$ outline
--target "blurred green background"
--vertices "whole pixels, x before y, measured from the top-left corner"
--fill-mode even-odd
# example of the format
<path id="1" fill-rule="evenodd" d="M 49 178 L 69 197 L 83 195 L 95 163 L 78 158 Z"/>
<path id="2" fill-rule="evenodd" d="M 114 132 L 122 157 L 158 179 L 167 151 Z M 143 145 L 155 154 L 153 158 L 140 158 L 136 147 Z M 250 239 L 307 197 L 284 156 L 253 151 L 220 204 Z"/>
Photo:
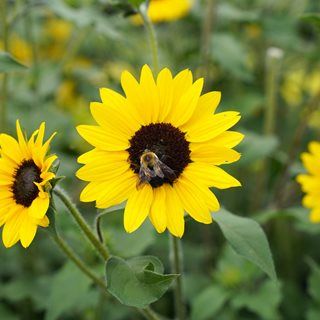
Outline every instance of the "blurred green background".
<path id="1" fill-rule="evenodd" d="M 313 320 L 320 319 L 320 226 L 311 224 L 308 219 L 308 210 L 301 208 L 301 191 L 294 179 L 297 174 L 304 171 L 298 156 L 311 140 L 320 140 L 320 22 L 310 15 L 320 11 L 320 2 L 316 0 L 200 0 L 194 2 L 191 12 L 184 18 L 174 22 L 157 24 L 161 67 L 168 66 L 174 73 L 189 67 L 197 77 L 205 76 L 206 91 L 215 90 L 222 92 L 222 103 L 217 111 L 232 110 L 241 111 L 242 119 L 237 129 L 245 134 L 246 138 L 239 148 L 243 156 L 238 163 L 225 167 L 242 182 L 243 187 L 217 192 L 223 206 L 235 214 L 252 217 L 262 224 L 269 239 L 279 277 L 279 284 L 273 283 L 254 266 L 237 256 L 227 244 L 216 225 L 201 225 L 188 220 L 183 241 L 185 273 L 185 293 L 192 320 L 304 319 Z M 125 68 L 137 75 L 143 63 L 151 64 L 151 55 L 143 26 L 133 24 L 131 18 L 106 14 L 107 1 L 87 0 L 17 0 L 8 2 L 10 27 L 9 50 L 14 57 L 29 67 L 25 72 L 9 74 L 8 117 L 7 133 L 15 135 L 15 121 L 18 117 L 29 133 L 45 120 L 48 132 L 59 131 L 51 149 L 61 159 L 60 174 L 67 177 L 62 183 L 76 201 L 84 184 L 73 175 L 79 167 L 75 159 L 80 153 L 89 150 L 89 146 L 76 134 L 75 125 L 92 122 L 88 102 L 99 100 L 99 87 L 108 87 L 120 91 L 120 75 Z M 63 256 L 44 230 L 39 230 L 36 239 L 27 251 L 18 245 L 8 251 L 0 244 L 0 320 L 69 319 L 141 319 L 140 315 L 100 292 Z M 113 253 L 130 258 L 140 254 L 151 254 L 160 257 L 169 272 L 168 234 L 158 235 L 149 223 L 130 236 L 123 231 L 121 212 L 106 215 L 103 221 L 103 231 Z M 60 232 L 97 272 L 103 274 L 103 267 L 61 204 L 57 203 L 59 210 L 57 221 Z M 152 307 L 160 313 L 173 317 L 173 294 L 171 290 Z M 93 221 L 96 212 L 93 205 L 78 204 L 89 221 Z M 270 108 L 276 112 L 270 116 Z"/>

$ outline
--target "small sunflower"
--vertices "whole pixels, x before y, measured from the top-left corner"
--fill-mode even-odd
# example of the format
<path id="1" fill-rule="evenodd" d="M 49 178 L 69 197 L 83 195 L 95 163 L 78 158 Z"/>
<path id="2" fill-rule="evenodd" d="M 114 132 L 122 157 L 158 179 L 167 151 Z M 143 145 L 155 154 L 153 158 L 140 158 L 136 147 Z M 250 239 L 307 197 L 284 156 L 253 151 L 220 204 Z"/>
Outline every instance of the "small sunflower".
<path id="1" fill-rule="evenodd" d="M 239 112 L 225 112 L 214 114 L 221 97 L 220 92 L 212 92 L 202 95 L 203 78 L 193 82 L 192 73 L 188 70 L 184 70 L 174 77 L 167 68 L 163 69 L 155 80 L 149 66 L 143 66 L 139 83 L 128 71 L 122 73 L 121 81 L 126 97 L 106 88 L 100 90 L 102 103 L 94 102 L 90 104 L 91 112 L 98 126 L 82 125 L 77 127 L 79 134 L 95 148 L 81 156 L 77 161 L 85 165 L 77 171 L 77 177 L 89 183 L 81 193 L 80 199 L 85 202 L 96 201 L 96 208 L 106 208 L 127 201 L 124 213 L 124 227 L 127 232 L 134 232 L 148 216 L 159 234 L 167 229 L 175 236 L 182 237 L 184 230 L 184 211 L 197 221 L 207 224 L 212 222 L 211 211 L 219 211 L 219 202 L 209 188 L 214 187 L 222 189 L 241 185 L 238 181 L 221 169 L 217 165 L 234 162 L 240 158 L 240 154 L 232 149 L 236 145 L 242 140 L 243 134 L 227 130 L 240 120 Z"/>
<path id="2" fill-rule="evenodd" d="M 308 147 L 310 152 L 311 153 L 302 153 L 301 157 L 303 164 L 306 169 L 308 174 L 301 174 L 297 176 L 297 180 L 301 185 L 302 191 L 306 193 L 303 199 L 303 206 L 311 209 L 310 218 L 311 222 L 316 223 L 320 223 L 320 143 L 315 141 L 310 143 Z"/>
<path id="3" fill-rule="evenodd" d="M 50 224 L 46 214 L 49 206 L 50 198 L 48 191 L 49 181 L 56 176 L 50 170 L 52 163 L 58 158 L 54 155 L 46 156 L 49 146 L 54 134 L 43 144 L 45 128 L 45 123 L 41 124 L 38 130 L 34 132 L 29 140 L 26 140 L 20 126 L 17 120 L 16 125 L 18 140 L 6 134 L 0 134 L 0 227 L 4 224 L 2 235 L 4 245 L 8 248 L 14 245 L 20 240 L 23 247 L 28 247 L 34 239 L 38 226 L 46 227 Z"/>
<path id="4" fill-rule="evenodd" d="M 148 12 L 148 16 L 150 17 L 151 21 L 155 23 L 167 21 L 172 21 L 177 20 L 187 15 L 191 9 L 193 0 L 151 0 L 149 5 Z M 141 23 L 141 19 L 136 17 L 134 22 Z"/>

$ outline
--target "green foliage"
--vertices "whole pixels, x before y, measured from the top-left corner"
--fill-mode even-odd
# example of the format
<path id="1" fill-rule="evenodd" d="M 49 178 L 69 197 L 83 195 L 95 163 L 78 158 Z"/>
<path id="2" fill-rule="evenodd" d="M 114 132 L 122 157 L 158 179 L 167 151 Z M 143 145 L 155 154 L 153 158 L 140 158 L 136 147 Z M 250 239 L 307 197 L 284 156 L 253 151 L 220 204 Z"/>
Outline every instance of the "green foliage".
<path id="1" fill-rule="evenodd" d="M 21 71 L 25 71 L 27 67 L 25 66 L 13 57 L 10 53 L 4 52 L 0 52 L 0 73 L 16 72 Z"/>
<path id="2" fill-rule="evenodd" d="M 258 223 L 251 219 L 245 218 L 231 214 L 225 210 L 222 210 L 218 213 L 213 215 L 213 217 L 218 224 L 227 240 L 236 252 L 261 268 L 273 281 L 277 278 L 271 253 L 267 239 L 262 229 Z"/>
<path id="3" fill-rule="evenodd" d="M 95 302 L 97 293 L 91 295 L 90 290 L 91 281 L 75 266 L 71 263 L 68 263 L 54 275 L 52 285 L 48 299 L 46 302 L 46 320 L 52 320 L 57 319 L 66 312 L 75 310 L 80 311 L 84 310 L 89 305 Z"/>
<path id="4" fill-rule="evenodd" d="M 109 292 L 119 300 L 123 304 L 140 308 L 144 308 L 150 304 L 158 300 L 167 291 L 174 280 L 179 275 L 169 274 L 163 274 L 163 266 L 158 258 L 150 256 L 141 256 L 126 261 L 118 257 L 113 257 L 108 260 L 106 267 L 107 284 Z"/>

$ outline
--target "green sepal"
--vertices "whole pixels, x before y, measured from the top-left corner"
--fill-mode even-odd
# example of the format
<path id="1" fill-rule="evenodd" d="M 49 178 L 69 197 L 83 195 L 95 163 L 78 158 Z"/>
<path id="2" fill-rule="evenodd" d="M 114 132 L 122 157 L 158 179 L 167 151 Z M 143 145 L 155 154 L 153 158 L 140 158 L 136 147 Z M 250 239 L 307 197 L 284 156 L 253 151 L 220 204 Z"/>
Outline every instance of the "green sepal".
<path id="1" fill-rule="evenodd" d="M 142 256 L 127 260 L 125 260 L 119 257 L 112 257 L 107 261 L 106 268 L 107 287 L 109 292 L 123 304 L 129 306 L 140 308 L 144 308 L 161 298 L 166 291 L 168 290 L 172 283 L 179 275 L 175 274 L 163 274 L 164 269 L 160 260 L 153 256 Z"/>

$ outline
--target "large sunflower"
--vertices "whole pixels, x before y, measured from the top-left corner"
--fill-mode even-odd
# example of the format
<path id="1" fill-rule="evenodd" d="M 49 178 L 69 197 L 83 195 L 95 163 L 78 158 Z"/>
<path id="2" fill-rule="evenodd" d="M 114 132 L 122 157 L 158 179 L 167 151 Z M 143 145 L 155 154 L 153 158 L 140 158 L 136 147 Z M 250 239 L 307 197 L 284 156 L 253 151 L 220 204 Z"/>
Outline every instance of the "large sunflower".
<path id="1" fill-rule="evenodd" d="M 52 164 L 57 157 L 53 155 L 46 157 L 50 142 L 54 135 L 43 144 L 45 126 L 44 122 L 40 125 L 39 129 L 34 132 L 29 140 L 26 140 L 20 127 L 19 120 L 16 124 L 17 129 L 18 141 L 12 137 L 6 134 L 0 134 L 0 151 L 1 155 L 0 162 L 0 227 L 4 225 L 2 236 L 4 245 L 8 248 L 14 245 L 20 240 L 23 247 L 28 247 L 34 239 L 38 226 L 46 227 L 50 224 L 46 214 L 50 200 L 47 190 L 50 180 L 56 176 L 50 170 Z"/>
<path id="2" fill-rule="evenodd" d="M 311 208 L 310 218 L 311 222 L 320 223 L 320 142 L 311 142 L 309 145 L 309 149 L 310 153 L 304 152 L 301 156 L 302 162 L 308 173 L 306 174 L 301 174 L 297 176 L 297 180 L 301 185 L 302 190 L 306 193 L 303 199 L 303 205 L 307 208 Z"/>
<path id="3" fill-rule="evenodd" d="M 149 6 L 148 11 L 148 15 L 152 22 L 156 23 L 160 22 L 177 20 L 187 15 L 191 8 L 193 0 L 151 0 Z M 141 23 L 141 19 L 137 16 L 134 18 L 134 22 Z"/>
<path id="4" fill-rule="evenodd" d="M 227 130 L 238 122 L 240 118 L 239 112 L 225 112 L 214 114 L 221 97 L 220 92 L 212 92 L 202 95 L 203 79 L 193 82 L 192 73 L 186 69 L 173 78 L 171 73 L 167 68 L 162 70 L 155 81 L 149 66 L 143 66 L 139 83 L 128 71 L 123 72 L 121 81 L 126 97 L 106 88 L 100 90 L 102 103 L 95 102 L 91 103 L 91 112 L 98 126 L 82 125 L 77 127 L 79 134 L 95 148 L 79 157 L 78 161 L 84 165 L 77 173 L 78 178 L 90 182 L 81 193 L 80 199 L 85 202 L 96 201 L 96 208 L 107 208 L 127 200 L 124 215 L 124 227 L 127 232 L 134 232 L 148 216 L 158 232 L 163 232 L 167 227 L 173 235 L 180 237 L 184 234 L 184 211 L 197 221 L 207 224 L 212 222 L 211 211 L 219 211 L 219 202 L 209 188 L 214 187 L 222 189 L 241 185 L 237 180 L 217 166 L 236 161 L 240 158 L 240 154 L 232 149 L 236 145 L 242 140 L 243 134 Z"/>

